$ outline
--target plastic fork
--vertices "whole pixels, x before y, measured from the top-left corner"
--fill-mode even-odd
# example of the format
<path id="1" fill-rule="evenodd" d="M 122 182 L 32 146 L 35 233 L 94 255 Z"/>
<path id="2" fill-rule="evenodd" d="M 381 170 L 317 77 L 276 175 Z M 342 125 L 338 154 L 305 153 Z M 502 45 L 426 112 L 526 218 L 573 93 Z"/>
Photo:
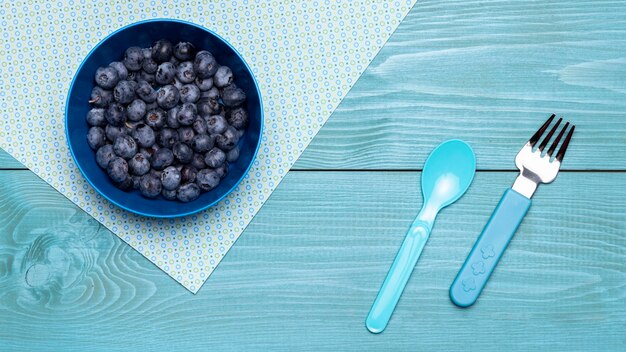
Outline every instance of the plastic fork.
<path id="1" fill-rule="evenodd" d="M 576 126 L 571 126 L 559 149 L 560 142 L 571 123 L 566 122 L 546 152 L 544 151 L 562 122 L 562 117 L 558 120 L 544 137 L 545 133 L 553 122 L 556 115 L 552 114 L 548 119 L 530 139 L 519 152 L 516 157 L 515 162 L 520 172 L 511 189 L 506 190 L 504 194 L 452 284 L 450 290 L 450 298 L 457 306 L 468 307 L 475 303 L 505 250 L 531 205 L 531 198 L 539 183 L 551 183 L 557 176 L 566 151 Z M 556 157 L 552 157 L 558 147 Z M 540 138 L 542 140 L 537 147 Z"/>

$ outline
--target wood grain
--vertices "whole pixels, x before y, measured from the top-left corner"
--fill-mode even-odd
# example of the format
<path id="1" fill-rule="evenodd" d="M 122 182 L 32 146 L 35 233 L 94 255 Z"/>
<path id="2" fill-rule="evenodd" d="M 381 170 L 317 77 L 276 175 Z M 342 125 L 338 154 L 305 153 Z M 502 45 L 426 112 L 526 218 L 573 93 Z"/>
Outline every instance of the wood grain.
<path id="1" fill-rule="evenodd" d="M 480 172 L 468 194 L 440 215 L 432 235 L 387 331 L 377 337 L 367 332 L 362 322 L 409 224 L 421 203 L 418 172 L 290 172 L 197 296 L 189 293 L 29 171 L 4 171 L 0 175 L 0 294 L 0 345 L 3 351 L 44 350 L 84 351 L 130 349 L 153 350 L 356 350 L 621 350 L 626 342 L 626 221 L 625 216 L 626 173 L 564 173 L 553 184 L 539 189 L 530 211 L 478 303 L 471 309 L 461 310 L 449 303 L 448 287 L 501 194 L 514 178 L 513 172 Z M 593 192 L 581 192 L 582 181 Z"/>
<path id="2" fill-rule="evenodd" d="M 626 161 L 626 1 L 569 1 L 419 1 L 337 109 L 297 163 L 295 169 L 421 169 L 427 155 L 433 147 L 445 139 L 460 138 L 470 143 L 477 152 L 479 169 L 514 169 L 513 156 L 550 113 L 562 114 L 577 125 L 577 130 L 563 167 L 567 169 L 626 169 Z"/>

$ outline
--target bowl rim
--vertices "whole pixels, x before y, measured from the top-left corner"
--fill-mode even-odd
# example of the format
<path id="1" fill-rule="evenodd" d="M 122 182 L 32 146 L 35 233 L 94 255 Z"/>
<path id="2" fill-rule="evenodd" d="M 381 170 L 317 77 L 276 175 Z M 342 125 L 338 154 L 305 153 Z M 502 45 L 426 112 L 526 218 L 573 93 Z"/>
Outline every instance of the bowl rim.
<path id="1" fill-rule="evenodd" d="M 248 174 L 257 157 L 262 141 L 264 129 L 264 109 L 261 92 L 256 78 L 252 70 L 239 51 L 225 39 L 213 31 L 203 26 L 185 20 L 166 18 L 155 18 L 131 23 L 117 29 L 109 34 L 98 42 L 88 53 L 83 59 L 77 69 L 73 77 L 67 94 L 65 106 L 65 118 L 64 116 L 66 141 L 75 164 L 87 182 L 103 197 L 120 208 L 135 214 L 147 217 L 158 218 L 177 218 L 195 214 L 207 209 L 216 204 L 230 194 L 234 189 L 240 185 L 243 180 Z M 96 49 L 100 47 L 107 39 L 122 31 L 135 26 L 151 22 L 175 22 L 196 27 L 211 34 L 232 49 L 242 62 L 252 78 L 258 96 L 260 108 L 260 119 L 259 138 L 251 160 L 239 179 L 222 195 L 211 202 L 196 209 L 182 213 L 169 215 L 153 214 L 135 210 L 121 204 L 104 193 L 95 185 L 83 169 L 75 155 L 74 151 L 70 142 L 70 137 L 68 124 L 70 96 L 77 78 L 78 74 Z"/>

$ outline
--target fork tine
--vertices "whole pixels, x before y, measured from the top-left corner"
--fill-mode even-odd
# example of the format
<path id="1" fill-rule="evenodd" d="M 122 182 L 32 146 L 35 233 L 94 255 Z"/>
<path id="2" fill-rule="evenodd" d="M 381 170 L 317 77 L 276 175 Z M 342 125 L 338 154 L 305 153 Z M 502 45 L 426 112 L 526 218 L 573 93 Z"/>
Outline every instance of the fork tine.
<path id="1" fill-rule="evenodd" d="M 555 117 L 555 114 L 552 114 L 549 118 L 535 133 L 530 139 L 529 142 L 533 148 L 541 136 L 545 131 Z"/>
<path id="2" fill-rule="evenodd" d="M 557 147 L 560 140 L 569 126 L 569 122 L 566 122 L 565 126 L 563 127 L 558 135 L 552 144 L 547 153 L 547 155 L 551 157 L 556 148 Z"/>
<path id="3" fill-rule="evenodd" d="M 557 154 L 556 159 L 560 162 L 562 162 L 564 156 L 569 143 L 574 131 L 576 125 L 572 125 L 572 127 Z"/>
<path id="4" fill-rule="evenodd" d="M 560 124 L 562 120 L 562 118 L 559 118 L 559 119 L 556 123 L 552 128 L 548 134 L 544 139 L 538 148 L 540 152 L 544 150 L 545 146 L 546 147 L 552 136 Z"/>

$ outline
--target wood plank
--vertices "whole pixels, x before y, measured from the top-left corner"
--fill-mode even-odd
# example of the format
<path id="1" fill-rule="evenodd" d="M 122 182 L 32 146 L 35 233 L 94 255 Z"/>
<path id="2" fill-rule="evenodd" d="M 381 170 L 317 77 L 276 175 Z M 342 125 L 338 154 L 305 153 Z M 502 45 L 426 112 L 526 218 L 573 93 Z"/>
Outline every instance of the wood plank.
<path id="1" fill-rule="evenodd" d="M 531 209 L 479 302 L 471 309 L 459 310 L 448 300 L 447 289 L 504 189 L 512 183 L 513 172 L 480 172 L 468 194 L 457 203 L 443 211 L 387 331 L 380 335 L 369 334 L 362 323 L 405 232 L 421 202 L 418 172 L 290 172 L 198 295 L 193 296 L 29 171 L 0 171 L 0 297 L 0 344 L 2 351 L 47 350 L 83 351 L 128 349 L 157 350 L 205 349 L 218 350 L 448 350 L 519 351 L 538 350 L 622 350 L 626 340 L 626 217 L 626 173 L 562 173 L 554 184 L 539 189 Z"/>
<path id="2" fill-rule="evenodd" d="M 419 1 L 353 88 L 296 164 L 296 169 L 419 169 L 432 148 L 445 139 L 460 138 L 470 143 L 478 154 L 478 167 L 482 169 L 514 169 L 514 155 L 550 113 L 562 114 L 577 125 L 577 132 L 564 164 L 565 169 L 626 169 L 626 20 L 626 2 L 620 1 L 436 1 Z"/>

